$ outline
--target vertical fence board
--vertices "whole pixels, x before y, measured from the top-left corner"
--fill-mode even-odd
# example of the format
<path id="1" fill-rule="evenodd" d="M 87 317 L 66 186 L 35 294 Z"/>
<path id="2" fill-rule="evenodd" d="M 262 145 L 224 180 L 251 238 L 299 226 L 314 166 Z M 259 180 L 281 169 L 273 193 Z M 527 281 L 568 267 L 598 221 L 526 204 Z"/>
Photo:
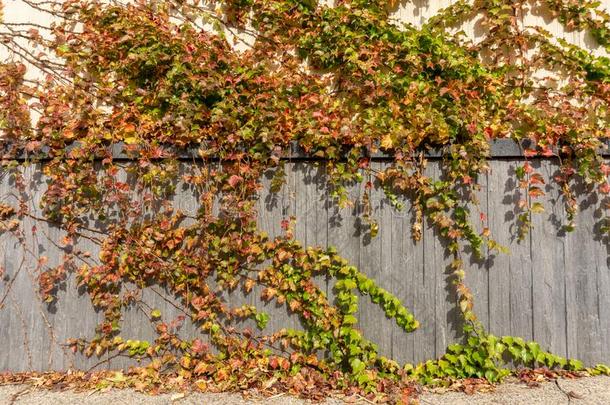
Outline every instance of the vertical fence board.
<path id="1" fill-rule="evenodd" d="M 283 235 L 282 221 L 298 213 L 297 208 L 301 209 L 302 205 L 296 206 L 296 199 L 304 196 L 296 196 L 295 184 L 298 174 L 296 165 L 289 163 L 284 166 L 285 174 L 284 183 L 278 192 L 270 192 L 272 178 L 277 173 L 273 170 L 265 174 L 258 204 L 258 223 L 261 230 L 267 233 L 271 239 Z M 285 305 L 279 306 L 274 300 L 266 301 L 261 298 L 262 286 L 255 285 L 249 296 L 249 303 L 261 311 L 267 313 L 270 317 L 265 331 L 274 332 L 284 328 L 296 328 L 298 324 L 298 319 L 287 311 Z M 297 229 L 301 232 L 305 226 L 300 227 L 297 221 Z"/>
<path id="2" fill-rule="evenodd" d="M 438 350 L 444 350 L 444 348 L 439 348 L 439 341 L 441 338 L 444 343 L 444 332 L 446 325 L 442 315 L 437 312 L 437 295 L 438 291 L 437 284 L 437 279 L 442 278 L 445 271 L 443 265 L 442 256 L 444 250 L 436 236 L 436 232 L 431 223 L 423 223 L 422 238 L 424 249 L 423 265 L 422 269 L 420 289 L 421 293 L 416 304 L 421 331 L 420 337 L 416 343 L 420 347 L 416 347 L 415 351 L 421 354 L 423 358 L 428 359 L 437 357 Z M 435 178 L 439 175 L 437 168 L 438 162 L 431 162 L 426 174 Z M 440 315 L 443 323 L 437 325 Z"/>
<path id="3" fill-rule="evenodd" d="M 421 294 L 420 285 L 418 281 L 423 271 L 424 246 L 421 240 L 417 242 L 413 240 L 411 231 L 412 207 L 407 200 L 401 197 L 401 201 L 404 205 L 403 210 L 398 212 L 393 209 L 392 222 L 392 265 L 390 273 L 396 295 L 407 309 L 413 313 L 418 321 L 423 322 L 415 311 L 419 294 Z M 425 360 L 423 358 L 419 359 L 420 354 L 415 350 L 416 344 L 422 337 L 419 329 L 408 334 L 396 326 L 392 331 L 392 357 L 401 363 Z"/>
<path id="4" fill-rule="evenodd" d="M 569 338 L 576 340 L 570 342 L 569 350 L 573 350 L 575 343 L 577 356 L 590 360 L 602 358 L 607 355 L 609 349 L 603 336 L 601 316 L 602 312 L 600 304 L 604 301 L 603 294 L 607 294 L 608 289 L 602 292 L 601 288 L 607 287 L 599 276 L 601 271 L 608 272 L 608 267 L 605 259 L 606 251 L 602 246 L 594 240 L 596 233 L 596 223 L 599 219 L 594 217 L 593 212 L 598 204 L 597 197 L 579 201 L 581 210 L 577 218 L 577 225 L 574 231 L 566 235 L 565 262 L 567 279 L 566 288 L 570 293 L 568 327 Z"/>
<path id="5" fill-rule="evenodd" d="M 489 271 L 486 265 L 489 254 L 487 246 L 483 245 L 481 248 L 482 257 L 477 257 L 472 253 L 464 255 L 464 263 L 466 271 L 466 276 L 465 281 L 467 285 L 471 290 L 474 296 L 474 310 L 479 320 L 485 328 L 489 328 L 490 317 L 489 310 Z M 473 226 L 478 233 L 482 232 L 484 227 L 488 227 L 489 223 L 488 214 L 489 214 L 488 197 L 488 175 L 484 174 L 477 180 L 481 190 L 475 192 L 478 200 L 478 207 L 473 204 L 469 204 L 471 219 Z M 459 314 L 456 313 L 456 318 L 460 319 Z M 459 323 L 458 327 L 462 328 L 463 324 Z M 480 214 L 484 214 L 483 219 Z M 454 307 L 454 311 L 458 310 Z"/>
<path id="6" fill-rule="evenodd" d="M 328 226 L 327 230 L 328 240 L 328 245 L 333 247 L 353 266 L 360 267 L 361 230 L 360 221 L 357 215 L 360 206 L 354 204 L 343 208 L 339 207 L 336 200 L 329 196 L 328 215 Z M 360 201 L 361 184 L 346 184 L 349 201 Z M 331 279 L 327 288 L 327 294 L 331 303 L 334 298 L 333 288 L 334 284 Z M 330 189 L 326 192 L 333 192 Z"/>
<path id="7" fill-rule="evenodd" d="M 564 239 L 558 236 L 561 231 L 560 227 L 565 221 L 565 210 L 559 199 L 558 193 L 554 192 L 540 199 L 540 201 L 545 207 L 545 213 L 534 214 L 532 219 L 533 227 L 531 231 L 533 277 L 532 282 L 533 313 L 532 314 L 534 339 L 540 343 L 542 347 L 546 348 L 561 356 L 566 356 L 567 352 L 566 341 L 566 309 L 564 271 Z M 541 164 L 540 173 L 547 179 L 552 178 L 554 165 L 545 160 Z"/>
<path id="8" fill-rule="evenodd" d="M 492 170 L 488 177 L 488 193 L 490 197 L 488 201 L 488 219 L 491 235 L 497 242 L 504 246 L 511 247 L 511 237 L 509 228 L 515 217 L 514 208 L 514 182 L 508 174 L 514 172 L 514 163 L 500 161 L 493 161 Z M 502 335 L 511 334 L 510 286 L 510 265 L 514 252 L 509 255 L 498 254 L 487 258 L 487 270 L 489 274 L 489 308 L 490 330 L 493 334 Z"/>
<path id="9" fill-rule="evenodd" d="M 360 223 L 361 231 L 360 270 L 375 281 L 381 287 L 393 293 L 396 287 L 390 278 L 393 272 L 399 272 L 404 269 L 394 269 L 391 262 L 393 249 L 391 228 L 392 212 L 387 199 L 380 188 L 376 188 L 370 191 L 372 210 L 372 217 L 377 221 L 380 230 L 385 228 L 385 232 L 381 232 L 375 237 L 371 237 L 368 224 Z M 367 338 L 379 345 L 380 353 L 390 357 L 392 353 L 392 339 L 393 321 L 387 318 L 379 305 L 371 302 L 368 296 L 362 296 L 360 300 L 360 327 Z M 373 162 L 371 166 L 373 170 L 380 170 L 383 163 Z"/>

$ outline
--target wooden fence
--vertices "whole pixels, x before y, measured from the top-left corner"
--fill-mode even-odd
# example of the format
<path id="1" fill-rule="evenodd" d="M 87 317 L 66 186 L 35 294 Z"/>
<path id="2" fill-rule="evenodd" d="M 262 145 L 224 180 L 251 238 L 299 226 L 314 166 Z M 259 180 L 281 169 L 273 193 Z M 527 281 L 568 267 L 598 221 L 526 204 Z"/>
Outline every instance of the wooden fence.
<path id="1" fill-rule="evenodd" d="M 516 240 L 516 202 L 519 198 L 513 171 L 521 158 L 501 147 L 490 161 L 491 172 L 481 179 L 480 207 L 488 216 L 488 227 L 497 241 L 510 248 L 510 254 L 496 254 L 467 262 L 467 281 L 474 293 L 476 313 L 485 326 L 498 335 L 509 334 L 537 340 L 543 347 L 563 356 L 578 358 L 589 364 L 610 361 L 610 242 L 598 229 L 603 209 L 601 197 L 593 196 L 581 201 L 575 232 L 563 234 L 560 226 L 566 222 L 563 201 L 552 188 L 542 200 L 547 210 L 533 218 L 533 229 L 521 243 Z M 335 246 L 341 254 L 402 300 L 422 325 L 412 334 L 403 333 L 373 304 L 363 297 L 358 315 L 359 326 L 367 337 L 379 344 L 381 352 L 400 361 L 416 362 L 441 356 L 448 345 L 460 339 L 461 326 L 449 277 L 448 265 L 451 261 L 435 231 L 426 225 L 420 243 L 413 243 L 410 234 L 412 216 L 407 203 L 403 212 L 392 208 L 380 189 L 374 189 L 372 197 L 374 215 L 379 223 L 379 235 L 372 239 L 366 234 L 357 214 L 358 206 L 341 209 L 331 200 L 322 163 L 302 158 L 286 161 L 287 182 L 279 193 L 269 193 L 270 178 L 266 177 L 259 201 L 259 225 L 272 236 L 281 233 L 281 220 L 289 216 L 296 216 L 296 238 L 306 245 Z M 0 233 L 0 267 L 4 269 L 0 287 L 0 370 L 21 371 L 95 367 L 101 359 L 74 355 L 62 345 L 69 338 L 92 337 L 100 316 L 93 308 L 86 293 L 78 288 L 72 275 L 60 289 L 57 302 L 49 306 L 38 297 L 36 280 L 41 269 L 38 257 L 48 257 L 47 267 L 58 264 L 63 254 L 60 243 L 62 231 L 44 222 L 24 219 L 26 249 L 9 233 Z M 272 315 L 266 330 L 300 326 L 297 318 L 274 304 L 265 304 L 254 294 L 243 296 L 235 295 L 223 297 L 230 303 L 252 303 Z M 153 339 L 155 334 L 145 315 L 134 308 L 125 311 L 122 337 L 136 339 Z M 41 216 L 39 203 L 46 186 L 40 164 L 20 168 L 29 183 L 32 213 Z M 158 308 L 167 320 L 179 314 L 170 302 L 172 298 L 153 289 L 146 289 L 143 298 L 151 307 Z M 173 205 L 187 211 L 197 208 L 196 196 L 189 190 L 178 186 Z M 7 172 L 0 172 L 0 199 L 15 202 L 15 186 Z M 540 159 L 532 163 L 548 180 L 558 166 L 550 159 Z M 134 363 L 131 359 L 116 358 L 97 366 L 103 368 L 120 368 Z M 97 246 L 84 240 L 76 247 L 97 257 Z M 432 176 L 440 177 L 440 162 L 431 158 L 428 169 Z M 188 321 L 180 331 L 181 335 L 194 337 L 198 332 Z M 392 163 L 379 156 L 373 163 L 378 170 Z M 317 281 L 332 297 L 332 285 L 326 279 Z M 354 199 L 361 193 L 361 185 L 349 189 Z M 182 170 L 188 171 L 193 162 L 182 161 Z M 479 222 L 476 210 L 472 216 Z"/>

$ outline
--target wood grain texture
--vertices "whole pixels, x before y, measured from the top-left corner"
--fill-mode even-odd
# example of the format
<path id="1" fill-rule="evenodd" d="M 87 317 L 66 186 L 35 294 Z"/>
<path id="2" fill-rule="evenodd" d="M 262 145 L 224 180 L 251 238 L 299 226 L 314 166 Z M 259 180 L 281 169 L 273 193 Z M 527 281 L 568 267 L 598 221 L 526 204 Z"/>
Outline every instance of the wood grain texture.
<path id="1" fill-rule="evenodd" d="M 607 356 L 610 348 L 606 337 L 608 333 L 602 329 L 602 324 L 607 325 L 607 311 L 601 308 L 603 302 L 607 302 L 608 285 L 603 283 L 607 280 L 607 276 L 600 276 L 608 273 L 609 269 L 607 263 L 607 251 L 605 246 L 595 240 L 601 237 L 597 233 L 596 218 L 593 214 L 599 202 L 596 197 L 580 200 L 581 211 L 575 230 L 566 236 L 565 253 L 566 288 L 569 298 L 569 314 L 567 327 L 569 340 L 568 347 L 569 351 L 577 350 L 578 356 L 589 359 L 598 359 Z M 601 319 L 605 314 L 606 319 Z"/>
<path id="2" fill-rule="evenodd" d="M 510 291 L 514 288 L 511 283 L 514 279 L 512 272 L 521 266 L 521 261 L 524 253 L 529 256 L 529 247 L 524 248 L 522 243 L 518 243 L 516 235 L 516 217 L 518 213 L 515 205 L 519 198 L 513 173 L 516 166 L 515 162 L 494 161 L 488 179 L 488 217 L 490 232 L 499 244 L 512 249 L 508 255 L 498 254 L 491 255 L 487 261 L 487 269 L 489 273 L 489 309 L 490 331 L 497 335 L 508 335 L 514 333 L 513 322 L 514 294 Z M 531 293 L 529 289 L 522 293 Z"/>
<path id="3" fill-rule="evenodd" d="M 562 232 L 561 227 L 566 222 L 565 211 L 557 191 L 551 192 L 550 187 L 547 195 L 540 199 L 545 208 L 545 212 L 532 216 L 533 227 L 531 231 L 532 287 L 532 306 L 533 338 L 544 347 L 561 356 L 567 356 L 566 332 L 566 305 L 564 247 L 565 239 L 560 236 Z M 551 178 L 554 174 L 553 166 L 547 161 L 542 161 L 539 169 L 545 178 Z"/>

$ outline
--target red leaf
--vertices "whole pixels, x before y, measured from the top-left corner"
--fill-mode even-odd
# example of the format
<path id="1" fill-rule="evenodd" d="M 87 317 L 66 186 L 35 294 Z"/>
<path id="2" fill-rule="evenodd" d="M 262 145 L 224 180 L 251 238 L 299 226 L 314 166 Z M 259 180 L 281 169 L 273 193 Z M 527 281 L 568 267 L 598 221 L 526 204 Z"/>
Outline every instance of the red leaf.
<path id="1" fill-rule="evenodd" d="M 524 152 L 524 156 L 527 157 L 533 157 L 537 155 L 539 153 L 535 150 L 529 149 L 525 149 Z"/>
<path id="2" fill-rule="evenodd" d="M 192 348 L 193 352 L 197 354 L 201 354 L 207 351 L 208 347 L 208 345 L 204 343 L 199 339 L 195 339 L 192 344 Z"/>
<path id="3" fill-rule="evenodd" d="M 470 134 L 475 134 L 477 131 L 477 127 L 475 123 L 474 122 L 467 125 L 467 128 Z"/>
<path id="4" fill-rule="evenodd" d="M 530 177 L 530 183 L 531 185 L 540 184 L 544 184 L 545 182 L 542 176 L 538 173 L 532 173 Z"/>
<path id="5" fill-rule="evenodd" d="M 544 195 L 544 191 L 537 187 L 530 187 L 528 194 L 532 197 L 536 198 Z"/>
<path id="6" fill-rule="evenodd" d="M 271 357 L 269 360 L 269 366 L 273 369 L 277 369 L 279 366 L 279 362 L 277 357 Z"/>
<path id="7" fill-rule="evenodd" d="M 493 129 L 491 127 L 487 127 L 484 129 L 484 133 L 487 139 L 491 139 L 493 135 Z"/>
<path id="8" fill-rule="evenodd" d="M 25 149 L 29 152 L 35 151 L 41 147 L 41 142 L 39 141 L 31 141 L 26 144 Z"/>
<path id="9" fill-rule="evenodd" d="M 244 179 L 240 176 L 236 175 L 231 175 L 228 181 L 228 183 L 232 186 L 230 187 L 234 187 L 242 181 Z"/>

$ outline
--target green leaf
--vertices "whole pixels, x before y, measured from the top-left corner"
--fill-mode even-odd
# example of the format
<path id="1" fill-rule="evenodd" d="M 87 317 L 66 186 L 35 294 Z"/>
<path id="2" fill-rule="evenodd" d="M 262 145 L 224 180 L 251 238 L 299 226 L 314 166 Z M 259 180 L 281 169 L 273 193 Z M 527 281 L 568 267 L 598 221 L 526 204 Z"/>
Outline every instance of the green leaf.
<path id="1" fill-rule="evenodd" d="M 352 358 L 354 359 L 350 360 L 350 363 L 352 370 L 353 373 L 357 374 L 364 370 L 366 366 L 359 358 Z"/>
<path id="2" fill-rule="evenodd" d="M 57 50 L 61 53 L 66 53 L 70 52 L 70 46 L 67 44 L 65 43 L 57 47 Z"/>
<path id="3" fill-rule="evenodd" d="M 256 324 L 257 322 L 257 327 L 261 330 L 265 328 L 270 318 L 268 314 L 264 313 L 260 312 L 262 313 L 257 313 L 255 316 Z"/>
<path id="4" fill-rule="evenodd" d="M 545 209 L 542 203 L 538 202 L 536 202 L 532 204 L 530 210 L 534 213 L 542 213 L 546 210 Z"/>
<path id="5" fill-rule="evenodd" d="M 352 325 L 356 324 L 357 322 L 357 318 L 354 316 L 350 314 L 346 315 L 345 315 L 343 319 L 343 324 Z"/>
<path id="6" fill-rule="evenodd" d="M 570 370 L 578 371 L 584 369 L 584 365 L 581 361 L 574 359 L 572 359 L 568 361 L 568 365 Z"/>

